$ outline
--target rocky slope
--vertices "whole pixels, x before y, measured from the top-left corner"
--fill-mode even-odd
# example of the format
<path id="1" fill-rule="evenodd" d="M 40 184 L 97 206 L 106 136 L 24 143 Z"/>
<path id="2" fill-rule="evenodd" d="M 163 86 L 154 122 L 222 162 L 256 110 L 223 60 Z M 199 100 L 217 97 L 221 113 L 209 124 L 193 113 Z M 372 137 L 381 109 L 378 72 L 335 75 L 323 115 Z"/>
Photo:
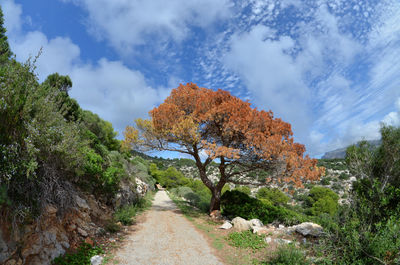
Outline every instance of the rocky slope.
<path id="1" fill-rule="evenodd" d="M 107 205 L 98 201 L 93 195 L 81 192 L 78 188 L 74 189 L 73 200 L 70 208 L 63 213 L 54 205 L 48 204 L 40 216 L 27 224 L 16 224 L 18 220 L 12 220 L 6 216 L 0 217 L 0 264 L 12 265 L 15 264 L 31 264 L 35 265 L 50 264 L 53 259 L 63 254 L 69 249 L 76 248 L 82 241 L 93 245 L 93 241 L 100 237 L 104 236 L 108 233 L 104 228 L 105 224 L 109 221 L 115 208 L 126 204 L 133 203 L 143 196 L 151 187 L 146 183 L 138 178 L 136 178 L 135 183 L 129 182 L 123 182 L 118 193 L 116 195 L 112 205 Z"/>

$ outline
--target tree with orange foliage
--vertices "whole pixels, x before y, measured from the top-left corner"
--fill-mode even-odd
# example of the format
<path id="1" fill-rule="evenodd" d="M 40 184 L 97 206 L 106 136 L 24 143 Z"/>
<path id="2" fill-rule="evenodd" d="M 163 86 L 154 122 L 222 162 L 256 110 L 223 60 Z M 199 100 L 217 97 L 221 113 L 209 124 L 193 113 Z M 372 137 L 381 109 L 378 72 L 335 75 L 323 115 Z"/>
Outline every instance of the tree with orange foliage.
<path id="1" fill-rule="evenodd" d="M 294 143 L 290 124 L 274 117 L 271 111 L 258 110 L 251 107 L 250 103 L 233 96 L 228 91 L 201 88 L 191 82 L 172 90 L 170 96 L 161 104 L 150 112 L 151 120 L 136 119 L 136 129 L 130 126 L 126 127 L 124 143 L 125 147 L 175 151 L 192 156 L 196 162 L 201 180 L 210 190 L 212 194 L 209 211 L 220 210 L 221 191 L 226 183 L 261 185 L 266 185 L 277 182 L 291 183 L 299 187 L 306 181 L 317 181 L 324 170 L 316 166 L 317 161 L 303 155 L 305 151 L 304 145 Z M 220 176 L 218 182 L 213 182 L 207 175 L 207 168 L 213 160 L 218 160 Z M 267 177 L 262 179 L 254 177 L 263 172 L 267 172 Z"/>

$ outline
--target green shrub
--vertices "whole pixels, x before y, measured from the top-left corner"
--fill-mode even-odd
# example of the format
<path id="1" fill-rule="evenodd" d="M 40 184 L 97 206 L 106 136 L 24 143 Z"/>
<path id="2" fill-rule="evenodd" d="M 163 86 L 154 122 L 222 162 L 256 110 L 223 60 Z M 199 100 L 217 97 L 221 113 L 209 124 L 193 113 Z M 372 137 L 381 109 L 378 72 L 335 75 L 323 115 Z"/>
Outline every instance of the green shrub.
<path id="1" fill-rule="evenodd" d="M 66 254 L 63 256 L 57 257 L 57 258 L 53 260 L 52 264 L 57 265 L 90 265 L 91 263 L 90 261 L 91 257 L 104 253 L 102 249 L 100 247 L 96 246 L 92 246 L 88 244 L 84 243 L 82 243 L 75 253 L 70 254 Z"/>
<path id="2" fill-rule="evenodd" d="M 323 214 L 321 213 L 326 213 L 332 215 L 336 213 L 338 206 L 338 202 L 339 196 L 334 192 L 328 188 L 318 186 L 314 186 L 310 191 L 307 199 L 307 203 L 310 208 L 310 210 L 311 214 L 316 215 Z"/>
<path id="3" fill-rule="evenodd" d="M 234 190 L 236 190 L 240 192 L 244 193 L 248 195 L 251 195 L 251 189 L 247 186 L 238 186 L 237 188 L 236 186 Z"/>
<path id="4" fill-rule="evenodd" d="M 229 234 L 227 238 L 229 242 L 229 244 L 235 247 L 242 248 L 250 248 L 254 250 L 264 248 L 268 245 L 267 244 L 264 240 L 264 237 L 253 233 L 251 231 L 247 230 L 248 231 L 238 232 L 233 232 Z"/>
<path id="5" fill-rule="evenodd" d="M 288 224 L 293 224 L 298 223 L 303 221 L 305 217 L 300 214 L 285 208 L 281 206 L 276 206 L 271 203 L 267 200 L 259 200 L 251 197 L 246 194 L 236 190 L 227 191 L 222 195 L 221 200 L 221 204 L 222 212 L 225 216 L 232 217 L 240 216 L 241 217 L 249 220 L 255 218 L 260 219 L 264 223 L 270 223 L 274 221 L 279 221 Z"/>
<path id="6" fill-rule="evenodd" d="M 287 195 L 278 189 L 276 188 L 269 188 L 263 187 L 258 190 L 256 196 L 259 199 L 265 199 L 269 201 L 275 205 L 284 205 L 288 203 L 290 199 L 289 198 Z"/>
<path id="7" fill-rule="evenodd" d="M 351 177 L 346 173 L 342 173 L 339 175 L 339 179 L 343 180 L 347 180 Z"/>
<path id="8" fill-rule="evenodd" d="M 324 178 L 320 181 L 321 185 L 329 185 L 332 179 L 330 178 L 332 177 L 326 177 Z"/>
<path id="9" fill-rule="evenodd" d="M 287 244 L 289 245 L 284 245 L 280 246 L 276 252 L 274 253 L 274 257 L 268 262 L 265 264 L 276 265 L 307 265 L 312 264 L 306 259 L 306 255 L 302 252 L 302 250 L 297 248 L 292 244 Z"/>
<path id="10" fill-rule="evenodd" d="M 127 205 L 119 209 L 114 213 L 114 217 L 117 222 L 121 222 L 124 225 L 132 225 L 133 223 L 133 217 L 136 215 L 137 211 L 137 207 L 134 205 Z"/>
<path id="11" fill-rule="evenodd" d="M 332 215 L 336 213 L 338 206 L 338 202 L 333 200 L 332 198 L 327 196 L 319 199 L 315 202 L 313 204 L 311 208 L 311 213 L 316 216 L 322 214 L 322 213 L 326 213 Z"/>

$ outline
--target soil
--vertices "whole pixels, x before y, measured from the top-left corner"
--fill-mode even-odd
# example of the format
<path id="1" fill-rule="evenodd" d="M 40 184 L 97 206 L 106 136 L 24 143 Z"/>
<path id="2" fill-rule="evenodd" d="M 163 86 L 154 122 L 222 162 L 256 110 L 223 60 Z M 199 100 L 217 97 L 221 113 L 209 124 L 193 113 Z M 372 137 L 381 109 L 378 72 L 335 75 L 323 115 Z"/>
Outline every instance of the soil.
<path id="1" fill-rule="evenodd" d="M 168 196 L 165 191 L 159 191 L 155 196 L 152 208 L 146 214 L 144 222 L 139 222 L 136 226 L 134 231 L 126 236 L 123 246 L 116 252 L 113 260 L 119 264 L 137 264 L 150 265 L 154 264 L 171 265 L 185 265 L 189 264 L 196 265 L 214 265 L 224 264 L 214 254 L 214 250 L 209 245 L 207 240 L 180 212 L 176 206 Z"/>

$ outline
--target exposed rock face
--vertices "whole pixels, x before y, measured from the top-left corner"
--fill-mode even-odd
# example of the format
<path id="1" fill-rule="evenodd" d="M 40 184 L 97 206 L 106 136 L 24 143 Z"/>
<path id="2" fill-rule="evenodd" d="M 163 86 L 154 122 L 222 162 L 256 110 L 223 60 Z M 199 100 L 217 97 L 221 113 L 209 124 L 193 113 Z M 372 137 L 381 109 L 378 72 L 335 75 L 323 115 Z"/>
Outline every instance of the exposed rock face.
<path id="1" fill-rule="evenodd" d="M 85 196 L 82 194 L 75 194 L 72 205 L 77 207 L 72 207 L 65 213 L 59 216 L 57 207 L 53 205 L 48 205 L 43 209 L 42 214 L 39 219 L 31 224 L 22 226 L 19 230 L 15 230 L 13 234 L 5 234 L 4 231 L 9 231 L 10 224 L 5 220 L 0 220 L 0 264 L 32 264 L 37 265 L 50 264 L 53 259 L 63 254 L 71 247 L 77 247 L 85 238 L 94 237 L 99 233 L 100 227 L 93 222 L 95 219 L 110 218 L 111 210 L 104 206 L 102 206 L 95 200 L 93 196 Z M 18 244 L 21 247 L 17 248 Z"/>
<path id="2" fill-rule="evenodd" d="M 251 222 L 244 219 L 240 217 L 235 217 L 232 221 L 232 223 L 234 227 L 236 230 L 241 231 L 249 230 L 253 227 L 252 226 Z"/>

